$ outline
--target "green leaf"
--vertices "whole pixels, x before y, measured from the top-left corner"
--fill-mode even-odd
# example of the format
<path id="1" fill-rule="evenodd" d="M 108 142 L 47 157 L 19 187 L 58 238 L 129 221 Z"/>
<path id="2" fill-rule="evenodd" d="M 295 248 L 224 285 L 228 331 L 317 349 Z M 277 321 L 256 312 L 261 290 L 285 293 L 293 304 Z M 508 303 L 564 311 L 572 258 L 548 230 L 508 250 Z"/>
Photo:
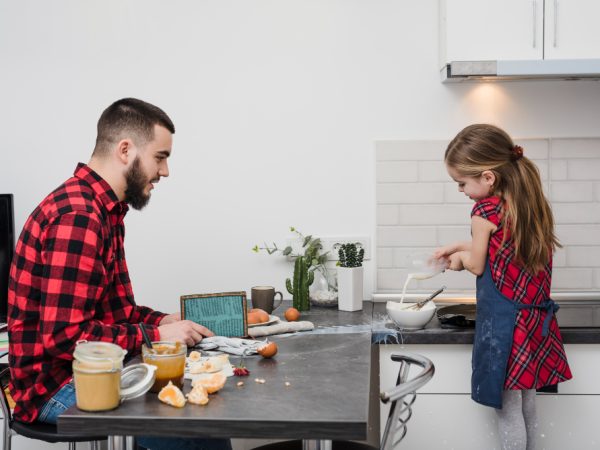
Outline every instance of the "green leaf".
<path id="1" fill-rule="evenodd" d="M 312 237 L 313 236 L 309 235 L 304 238 L 303 247 L 304 247 L 309 243 L 312 238 Z"/>
<path id="2" fill-rule="evenodd" d="M 296 231 L 295 227 L 291 226 L 290 229 L 291 232 L 295 232 Z"/>
<path id="3" fill-rule="evenodd" d="M 290 255 L 292 251 L 292 247 L 291 246 L 287 246 L 282 252 L 283 255 L 285 256 Z"/>
<path id="4" fill-rule="evenodd" d="M 320 264 L 319 263 L 318 259 L 314 258 L 316 259 L 312 259 L 311 264 L 312 265 L 316 266 L 316 265 Z"/>
<path id="5" fill-rule="evenodd" d="M 257 253 L 259 252 L 259 247 L 260 246 L 256 245 L 252 248 L 252 252 L 253 251 Z"/>

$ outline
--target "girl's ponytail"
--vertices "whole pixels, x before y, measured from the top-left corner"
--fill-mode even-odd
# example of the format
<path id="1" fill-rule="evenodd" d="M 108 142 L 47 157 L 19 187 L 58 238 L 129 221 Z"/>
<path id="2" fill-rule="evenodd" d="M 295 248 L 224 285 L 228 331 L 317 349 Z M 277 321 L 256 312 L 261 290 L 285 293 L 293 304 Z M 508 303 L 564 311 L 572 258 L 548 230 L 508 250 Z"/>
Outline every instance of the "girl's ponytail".
<path id="1" fill-rule="evenodd" d="M 544 194 L 538 169 L 532 161 L 526 157 L 515 159 L 504 172 L 506 183 L 504 188 L 503 197 L 505 201 L 505 215 L 503 222 L 509 228 L 514 246 L 516 259 L 532 273 L 536 273 L 551 261 L 553 250 L 560 245 L 554 230 L 554 221 L 551 208 Z"/>

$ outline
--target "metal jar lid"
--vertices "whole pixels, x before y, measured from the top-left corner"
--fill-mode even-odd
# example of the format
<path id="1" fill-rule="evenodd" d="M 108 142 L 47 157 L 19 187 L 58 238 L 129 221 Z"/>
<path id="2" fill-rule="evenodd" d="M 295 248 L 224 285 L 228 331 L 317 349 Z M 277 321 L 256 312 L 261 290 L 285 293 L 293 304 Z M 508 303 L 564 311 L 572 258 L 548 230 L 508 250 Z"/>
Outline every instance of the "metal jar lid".
<path id="1" fill-rule="evenodd" d="M 115 344 L 107 342 L 93 341 L 82 341 L 78 341 L 72 357 L 81 362 L 96 366 L 100 365 L 106 367 L 107 365 L 114 370 L 122 368 L 122 362 L 127 351 Z"/>
<path id="2" fill-rule="evenodd" d="M 155 380 L 155 374 L 157 367 L 149 364 L 142 363 L 140 364 L 136 364 L 125 367 L 121 373 L 121 401 L 127 400 L 139 397 L 145 394 L 152 386 Z"/>

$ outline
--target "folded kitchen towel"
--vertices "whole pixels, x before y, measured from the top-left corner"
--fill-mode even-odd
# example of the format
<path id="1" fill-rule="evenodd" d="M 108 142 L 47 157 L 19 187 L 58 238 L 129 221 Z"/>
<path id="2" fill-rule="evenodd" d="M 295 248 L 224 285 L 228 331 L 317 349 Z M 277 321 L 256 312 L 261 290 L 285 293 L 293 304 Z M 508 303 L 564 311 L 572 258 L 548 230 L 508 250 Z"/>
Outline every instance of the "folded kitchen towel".
<path id="1" fill-rule="evenodd" d="M 263 342 L 251 339 L 232 338 L 223 336 L 214 336 L 205 338 L 195 346 L 203 350 L 216 350 L 235 355 L 249 355 L 257 353 L 257 348 L 263 344 Z"/>
<path id="2" fill-rule="evenodd" d="M 265 326 L 256 326 L 248 329 L 249 336 L 254 337 L 259 337 L 284 333 L 314 330 L 314 324 L 309 321 L 305 321 L 289 322 L 279 321 L 273 324 Z"/>

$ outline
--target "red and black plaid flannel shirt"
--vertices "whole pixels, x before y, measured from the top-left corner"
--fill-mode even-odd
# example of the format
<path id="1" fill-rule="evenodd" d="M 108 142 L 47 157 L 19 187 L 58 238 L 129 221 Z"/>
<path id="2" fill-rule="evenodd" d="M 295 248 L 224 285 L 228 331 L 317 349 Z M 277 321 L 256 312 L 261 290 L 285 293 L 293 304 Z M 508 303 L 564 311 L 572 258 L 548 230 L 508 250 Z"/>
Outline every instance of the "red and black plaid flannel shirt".
<path id="1" fill-rule="evenodd" d="M 9 363 L 11 371 L 11 392 L 16 404 L 14 414 L 18 420 L 29 422 L 36 420 L 41 408 L 72 376 L 72 354 L 77 341 L 82 340 L 112 342 L 127 350 L 131 356 L 141 349 L 142 338 L 138 323 L 145 322 L 151 339 L 159 340 L 158 325 L 164 314 L 146 307 L 136 306 L 123 250 L 124 236 L 123 219 L 129 207 L 124 202 L 120 202 L 106 181 L 84 164 L 79 164 L 73 176 L 44 199 L 27 220 L 17 244 L 10 274 L 8 303 Z"/>

